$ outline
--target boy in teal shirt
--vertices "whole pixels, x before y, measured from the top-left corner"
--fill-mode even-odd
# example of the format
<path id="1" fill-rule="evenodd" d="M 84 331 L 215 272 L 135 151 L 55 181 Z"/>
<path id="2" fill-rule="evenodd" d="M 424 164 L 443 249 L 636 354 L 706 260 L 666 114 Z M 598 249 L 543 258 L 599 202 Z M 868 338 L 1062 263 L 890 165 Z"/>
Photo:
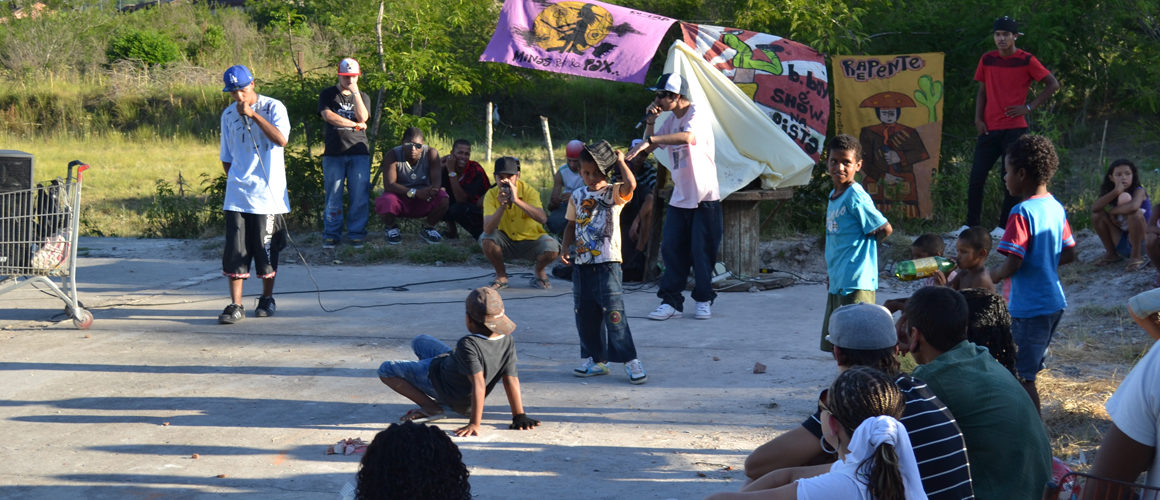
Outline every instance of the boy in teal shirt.
<path id="1" fill-rule="evenodd" d="M 834 186 L 827 205 L 825 255 L 827 267 L 828 295 L 821 337 L 821 350 L 832 353 L 832 345 L 827 339 L 830 313 L 842 305 L 857 303 L 874 303 L 877 286 L 877 242 L 892 233 L 892 226 L 876 208 L 868 193 L 855 180 L 855 176 L 862 166 L 862 150 L 858 139 L 842 133 L 831 140 L 828 150 L 827 168 Z"/>

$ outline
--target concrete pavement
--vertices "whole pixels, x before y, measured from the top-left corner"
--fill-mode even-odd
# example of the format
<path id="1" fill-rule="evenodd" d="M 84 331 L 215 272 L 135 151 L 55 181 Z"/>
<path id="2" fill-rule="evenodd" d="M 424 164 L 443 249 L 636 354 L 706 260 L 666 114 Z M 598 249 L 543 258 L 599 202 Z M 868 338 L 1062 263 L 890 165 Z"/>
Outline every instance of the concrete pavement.
<path id="1" fill-rule="evenodd" d="M 313 266 L 320 293 L 302 264 L 283 264 L 279 271 L 274 318 L 253 318 L 254 296 L 246 295 L 247 320 L 233 326 L 218 325 L 215 319 L 227 302 L 219 261 L 190 250 L 200 242 L 82 238 L 77 280 L 82 300 L 96 318 L 91 330 L 79 331 L 61 314 L 62 302 L 28 287 L 0 296 L 0 397 L 0 498 L 332 498 L 357 469 L 359 456 L 324 455 L 327 445 L 352 436 L 367 440 L 413 406 L 380 383 L 373 372 L 382 360 L 411 358 L 408 341 L 421 332 L 451 343 L 465 334 L 462 303 L 467 291 L 490 281 L 490 270 L 479 266 Z M 650 381 L 633 387 L 619 364 L 610 376 L 579 380 L 570 371 L 580 363 L 569 282 L 555 280 L 552 291 L 533 290 L 517 277 L 503 295 L 514 322 L 524 403 L 530 416 L 544 421 L 535 431 L 508 431 L 510 413 L 500 385 L 487 401 L 483 437 L 453 438 L 463 452 L 476 498 L 621 498 L 694 499 L 742 485 L 744 456 L 757 445 L 798 423 L 815 408 L 816 394 L 837 373 L 832 359 L 816 349 L 826 289 L 818 283 L 762 292 L 721 294 L 708 321 L 693 320 L 691 298 L 684 318 L 655 323 L 644 318 L 656 305 L 655 289 L 631 290 L 625 297 L 630 325 Z M 458 415 L 436 423 L 446 431 L 467 423 Z M 752 374 L 756 361 L 769 366 L 765 374 Z M 245 293 L 256 294 L 259 284 L 251 279 Z M 391 287 L 435 280 L 451 281 Z"/>

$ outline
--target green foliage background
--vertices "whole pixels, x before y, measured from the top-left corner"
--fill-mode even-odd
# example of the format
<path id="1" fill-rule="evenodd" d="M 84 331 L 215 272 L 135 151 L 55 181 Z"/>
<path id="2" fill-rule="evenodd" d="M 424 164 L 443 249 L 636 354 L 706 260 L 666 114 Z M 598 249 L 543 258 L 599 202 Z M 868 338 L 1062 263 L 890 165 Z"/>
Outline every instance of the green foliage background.
<path id="1" fill-rule="evenodd" d="M 539 137 L 539 115 L 552 118 L 553 140 L 607 138 L 626 143 L 648 97 L 640 86 L 572 77 L 477 61 L 494 30 L 502 2 L 495 0 L 399 0 L 383 3 L 383 62 L 379 61 L 375 31 L 381 2 L 370 0 L 251 0 L 241 9 L 182 2 L 118 12 L 128 2 L 49 0 L 44 16 L 0 22 L 0 134 L 28 137 L 52 136 L 97 137 L 111 133 L 137 137 L 193 137 L 210 142 L 217 140 L 217 117 L 228 101 L 220 91 L 220 71 L 231 64 L 248 64 L 257 76 L 259 91 L 284 101 L 294 122 L 291 162 L 306 168 L 292 191 L 317 193 L 317 158 L 307 152 L 320 141 L 322 125 L 316 113 L 317 91 L 334 83 L 334 65 L 341 57 L 357 57 L 365 73 L 359 85 L 377 101 L 382 114 L 376 148 L 391 143 L 406 126 L 418 125 L 430 133 L 479 139 L 486 102 L 495 102 L 502 117 L 496 131 L 504 137 Z M 829 54 L 881 54 L 937 51 L 946 53 L 943 169 L 934 189 L 949 189 L 949 173 L 959 178 L 973 137 L 974 73 L 979 54 L 994 48 L 990 33 L 991 21 L 1002 14 L 1016 17 L 1026 34 L 1016 44 L 1036 54 L 1064 85 L 1047 109 L 1036 112 L 1036 131 L 1052 136 L 1064 148 L 1100 139 L 1095 119 L 1132 113 L 1153 117 L 1160 111 L 1160 93 L 1153 90 L 1160 71 L 1160 0 L 1078 0 L 1062 2 L 1035 0 L 827 0 L 719 0 L 617 0 L 613 2 L 687 21 L 725 25 L 785 36 Z M 821 186 L 800 190 L 790 229 L 808 229 L 820 202 Z M 160 58 L 111 49 L 132 33 L 138 37 L 135 47 L 154 47 Z M 658 75 L 667 45 L 680 36 L 675 26 L 662 44 L 650 75 Z M 33 0 L 18 0 L 1 3 L 15 9 Z M 317 207 L 317 199 L 301 199 L 295 205 Z M 298 212 L 311 224 L 317 215 Z M 962 203 L 958 195 L 941 203 Z M 962 213 L 955 206 L 939 212 Z"/>

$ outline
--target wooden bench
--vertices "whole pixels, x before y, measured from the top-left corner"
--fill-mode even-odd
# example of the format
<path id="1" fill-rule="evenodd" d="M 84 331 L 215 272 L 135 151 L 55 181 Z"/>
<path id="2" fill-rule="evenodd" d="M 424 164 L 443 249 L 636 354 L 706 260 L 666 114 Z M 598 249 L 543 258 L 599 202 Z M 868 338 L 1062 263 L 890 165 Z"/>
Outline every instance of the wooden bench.
<path id="1" fill-rule="evenodd" d="M 793 195 L 793 188 L 781 188 L 772 190 L 743 190 L 732 193 L 722 201 L 723 225 L 722 245 L 719 254 L 719 258 L 734 275 L 752 277 L 759 273 L 761 264 L 760 247 L 760 202 L 770 200 L 790 200 Z M 652 235 L 646 253 L 646 279 L 654 279 L 659 250 L 662 222 L 662 217 L 654 215 Z M 671 196 L 671 188 L 664 188 L 654 200 L 654 214 L 661 214 L 667 199 Z M 661 168 L 658 172 L 658 186 L 665 182 L 668 172 Z"/>

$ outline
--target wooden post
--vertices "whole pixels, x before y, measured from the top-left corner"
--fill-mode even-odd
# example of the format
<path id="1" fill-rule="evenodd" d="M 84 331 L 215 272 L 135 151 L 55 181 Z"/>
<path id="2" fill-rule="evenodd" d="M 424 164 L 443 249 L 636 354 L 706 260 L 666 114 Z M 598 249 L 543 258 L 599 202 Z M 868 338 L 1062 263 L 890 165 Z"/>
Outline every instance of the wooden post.
<path id="1" fill-rule="evenodd" d="M 547 117 L 541 115 L 540 118 L 546 146 L 548 153 L 551 170 L 550 169 L 551 174 L 556 172 L 556 164 L 554 158 L 554 153 L 553 146 L 550 134 L 549 122 Z"/>
<path id="2" fill-rule="evenodd" d="M 487 143 L 485 161 L 489 165 L 492 160 L 492 150 L 493 128 L 493 109 L 494 111 L 493 103 L 489 101 L 486 108 L 486 145 Z"/>

